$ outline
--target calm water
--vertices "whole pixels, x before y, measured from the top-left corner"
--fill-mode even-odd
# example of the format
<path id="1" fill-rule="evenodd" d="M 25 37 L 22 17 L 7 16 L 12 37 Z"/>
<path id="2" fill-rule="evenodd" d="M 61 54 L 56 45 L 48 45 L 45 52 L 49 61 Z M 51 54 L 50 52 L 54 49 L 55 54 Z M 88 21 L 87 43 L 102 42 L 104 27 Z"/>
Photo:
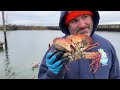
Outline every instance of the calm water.
<path id="1" fill-rule="evenodd" d="M 35 30 L 37 31 L 8 31 L 7 33 L 8 49 L 6 53 L 5 48 L 4 46 L 4 49 L 0 51 L 0 79 L 33 79 L 33 78 L 37 79 L 38 72 L 39 68 L 32 69 L 32 63 L 37 63 L 42 61 L 43 56 L 48 48 L 48 44 L 52 42 L 52 39 L 56 37 L 63 36 L 64 34 L 62 32 L 58 31 L 51 31 L 47 30 L 43 31 L 39 31 Z M 100 35 L 101 35 L 106 38 L 109 39 L 114 46 L 116 50 L 117 54 L 117 55 L 120 61 L 120 32 L 95 32 Z M 4 41 L 4 34 L 1 30 L 0 33 L 0 41 Z"/>

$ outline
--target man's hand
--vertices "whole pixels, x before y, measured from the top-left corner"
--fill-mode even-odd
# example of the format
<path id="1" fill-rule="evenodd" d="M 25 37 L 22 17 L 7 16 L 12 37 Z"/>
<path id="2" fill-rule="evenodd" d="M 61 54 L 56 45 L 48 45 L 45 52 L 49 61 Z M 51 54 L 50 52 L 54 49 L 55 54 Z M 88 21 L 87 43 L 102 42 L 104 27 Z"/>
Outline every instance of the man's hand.
<path id="1" fill-rule="evenodd" d="M 49 70 L 53 72 L 53 73 L 57 75 L 57 73 L 58 75 L 60 71 L 63 67 L 65 63 L 66 64 L 68 62 L 68 58 L 64 57 L 62 57 L 64 53 L 64 52 L 56 50 L 48 53 L 47 52 L 46 59 L 46 64 Z"/>

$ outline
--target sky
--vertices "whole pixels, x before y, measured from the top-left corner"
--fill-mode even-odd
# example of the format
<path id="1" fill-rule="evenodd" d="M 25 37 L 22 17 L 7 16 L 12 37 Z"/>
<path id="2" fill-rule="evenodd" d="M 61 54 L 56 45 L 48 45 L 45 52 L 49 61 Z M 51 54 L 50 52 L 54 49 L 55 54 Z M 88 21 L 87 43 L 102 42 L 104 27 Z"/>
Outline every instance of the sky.
<path id="1" fill-rule="evenodd" d="M 6 24 L 12 24 L 21 25 L 25 25 L 40 26 L 58 26 L 59 24 L 60 11 L 5 11 Z M 98 24 L 120 24 L 120 11 L 99 11 L 100 15 L 100 23 Z M 0 25 L 2 25 L 2 14 L 0 11 Z"/>

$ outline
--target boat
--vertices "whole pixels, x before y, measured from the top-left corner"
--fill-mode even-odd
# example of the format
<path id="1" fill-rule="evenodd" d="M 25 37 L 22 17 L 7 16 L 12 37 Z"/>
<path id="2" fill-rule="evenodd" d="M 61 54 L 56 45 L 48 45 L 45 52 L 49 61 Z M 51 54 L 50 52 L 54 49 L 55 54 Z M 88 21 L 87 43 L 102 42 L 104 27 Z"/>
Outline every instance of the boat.
<path id="1" fill-rule="evenodd" d="M 32 63 L 32 68 L 38 68 L 40 64 L 40 62 L 36 63 Z"/>

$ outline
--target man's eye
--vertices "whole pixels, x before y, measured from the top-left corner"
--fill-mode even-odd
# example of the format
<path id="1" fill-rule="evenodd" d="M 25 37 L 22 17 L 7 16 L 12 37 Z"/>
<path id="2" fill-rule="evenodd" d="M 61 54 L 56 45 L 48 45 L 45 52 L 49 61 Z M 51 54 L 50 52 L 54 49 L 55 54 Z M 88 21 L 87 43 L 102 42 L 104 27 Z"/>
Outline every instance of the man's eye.
<path id="1" fill-rule="evenodd" d="M 77 19 L 73 19 L 72 21 L 71 19 L 71 23 L 75 23 L 79 21 Z"/>
<path id="2" fill-rule="evenodd" d="M 83 15 L 82 18 L 85 19 L 89 16 L 87 15 Z"/>

